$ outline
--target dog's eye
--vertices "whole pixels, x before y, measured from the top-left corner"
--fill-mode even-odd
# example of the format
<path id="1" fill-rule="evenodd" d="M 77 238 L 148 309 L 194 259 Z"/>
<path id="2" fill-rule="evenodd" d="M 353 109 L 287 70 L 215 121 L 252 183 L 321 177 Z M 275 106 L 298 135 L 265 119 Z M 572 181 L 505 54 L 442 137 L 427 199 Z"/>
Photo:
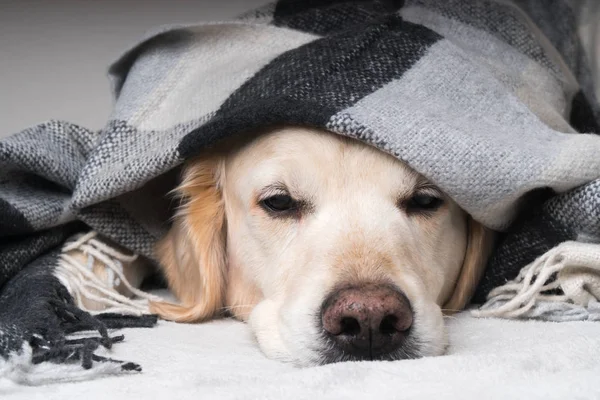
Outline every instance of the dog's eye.
<path id="1" fill-rule="evenodd" d="M 295 210 L 297 208 L 297 204 L 295 200 L 291 196 L 282 194 L 277 194 L 279 195 L 274 195 L 265 199 L 260 202 L 263 207 L 268 211 L 279 213 L 287 211 Z"/>
<path id="2" fill-rule="evenodd" d="M 416 194 L 409 199 L 406 205 L 408 211 L 431 211 L 435 210 L 441 206 L 444 200 L 434 195 L 426 194 Z"/>

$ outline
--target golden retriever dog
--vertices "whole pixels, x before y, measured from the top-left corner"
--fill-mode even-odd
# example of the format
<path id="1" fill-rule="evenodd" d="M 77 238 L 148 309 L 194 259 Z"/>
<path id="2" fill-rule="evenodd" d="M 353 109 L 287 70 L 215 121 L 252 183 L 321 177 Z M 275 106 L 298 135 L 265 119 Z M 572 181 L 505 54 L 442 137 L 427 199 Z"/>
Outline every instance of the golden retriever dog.
<path id="1" fill-rule="evenodd" d="M 474 292 L 489 253 L 492 233 L 474 220 L 435 185 L 394 157 L 359 141 L 323 131 L 299 127 L 282 127 L 255 135 L 248 139 L 219 146 L 186 163 L 180 185 L 175 189 L 181 203 L 169 233 L 157 245 L 157 255 L 170 289 L 180 303 L 153 302 L 150 309 L 164 319 L 188 323 L 205 321 L 227 314 L 248 323 L 261 349 L 268 357 L 305 366 L 349 360 L 393 360 L 441 355 L 447 344 L 443 314 L 463 309 Z"/>

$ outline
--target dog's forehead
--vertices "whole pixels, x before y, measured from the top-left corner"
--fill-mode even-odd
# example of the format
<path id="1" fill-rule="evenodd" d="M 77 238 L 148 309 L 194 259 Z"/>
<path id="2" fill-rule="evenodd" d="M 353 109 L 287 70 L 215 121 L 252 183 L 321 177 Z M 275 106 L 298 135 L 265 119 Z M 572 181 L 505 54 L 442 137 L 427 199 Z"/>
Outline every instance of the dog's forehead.
<path id="1" fill-rule="evenodd" d="M 310 183 L 316 186 L 324 184 L 333 189 L 338 183 L 347 187 L 357 185 L 380 185 L 382 189 L 409 190 L 422 183 L 424 178 L 396 158 L 362 142 L 336 134 L 314 129 L 289 127 L 270 132 L 257 138 L 247 146 L 236 153 L 235 158 L 231 164 L 232 173 L 237 174 L 241 173 L 250 176 L 256 184 L 266 184 L 276 180 L 282 180 L 289 184 L 297 183 L 301 185 Z"/>

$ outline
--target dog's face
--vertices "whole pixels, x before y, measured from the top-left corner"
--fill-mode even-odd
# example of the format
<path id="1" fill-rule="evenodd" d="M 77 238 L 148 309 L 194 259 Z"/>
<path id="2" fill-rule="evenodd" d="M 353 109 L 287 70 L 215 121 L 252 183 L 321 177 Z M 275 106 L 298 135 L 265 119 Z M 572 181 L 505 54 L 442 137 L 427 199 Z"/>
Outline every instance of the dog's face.
<path id="1" fill-rule="evenodd" d="M 482 237 L 484 230 L 474 225 L 466 213 L 438 189 L 398 160 L 358 141 L 323 132 L 299 128 L 287 128 L 266 133 L 238 148 L 189 163 L 179 190 L 184 199 L 170 234 L 161 242 L 159 252 L 170 286 L 183 305 L 154 304 L 155 311 L 166 318 L 182 321 L 206 320 L 224 309 L 250 324 L 261 348 L 268 356 L 302 365 L 312 365 L 345 360 L 382 359 L 399 359 L 441 354 L 446 343 L 441 306 L 462 307 L 474 285 L 483 256 Z"/>

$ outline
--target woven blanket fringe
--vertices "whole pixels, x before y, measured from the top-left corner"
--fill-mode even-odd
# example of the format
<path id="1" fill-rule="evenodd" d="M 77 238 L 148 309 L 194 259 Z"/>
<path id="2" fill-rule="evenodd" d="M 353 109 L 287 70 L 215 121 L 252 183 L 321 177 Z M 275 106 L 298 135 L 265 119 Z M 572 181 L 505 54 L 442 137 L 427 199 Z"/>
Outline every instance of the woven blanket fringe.
<path id="1" fill-rule="evenodd" d="M 7 360 L 0 358 L 0 394 L 3 385 L 5 386 L 15 384 L 31 386 L 37 386 L 60 382 L 72 382 L 81 381 L 111 375 L 118 375 L 127 372 L 140 372 L 140 367 L 136 364 L 128 363 L 135 366 L 131 368 L 123 368 L 124 362 L 110 362 L 96 363 L 93 368 L 83 369 L 79 363 L 66 363 L 62 364 L 50 363 L 38 363 L 32 362 L 33 356 L 33 350 L 29 344 L 24 343 L 22 349 L 14 354 Z"/>
<path id="2" fill-rule="evenodd" d="M 131 263 L 137 259 L 137 255 L 128 255 L 116 249 L 97 239 L 97 232 L 93 231 L 77 236 L 74 241 L 69 242 L 62 248 L 59 264 L 54 274 L 68 290 L 78 307 L 94 315 L 108 313 L 139 316 L 151 314 L 149 307 L 149 301 L 165 301 L 162 298 L 140 290 L 130 283 L 123 272 L 123 263 Z M 108 275 L 108 279 L 102 280 L 91 271 L 98 260 L 103 265 Z M 120 294 L 115 288 L 122 283 L 136 297 L 132 298 Z M 78 250 L 87 257 L 85 264 L 68 253 Z M 103 306 L 100 310 L 87 308 L 84 299 L 93 301 Z"/>
<path id="3" fill-rule="evenodd" d="M 522 269 L 516 278 L 492 290 L 487 297 L 487 302 L 478 309 L 472 310 L 471 314 L 476 317 L 492 317 L 510 319 L 543 317 L 548 320 L 560 321 L 577 320 L 600 320 L 600 244 L 567 241 L 555 247 Z"/>

